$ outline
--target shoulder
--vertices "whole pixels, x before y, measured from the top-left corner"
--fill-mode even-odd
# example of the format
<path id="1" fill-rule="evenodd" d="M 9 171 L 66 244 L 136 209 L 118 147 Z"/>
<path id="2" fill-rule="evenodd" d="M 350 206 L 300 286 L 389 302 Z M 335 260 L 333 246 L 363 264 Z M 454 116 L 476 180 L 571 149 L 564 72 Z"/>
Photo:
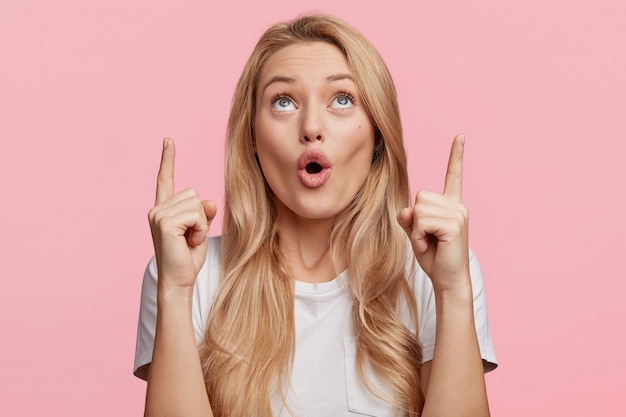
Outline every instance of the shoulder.
<path id="1" fill-rule="evenodd" d="M 205 260 L 196 278 L 194 293 L 194 301 L 203 304 L 207 302 L 212 302 L 212 298 L 217 288 L 219 280 L 221 264 L 221 236 L 208 237 L 207 252 Z"/>
<path id="2" fill-rule="evenodd" d="M 215 236 L 208 237 L 207 252 L 205 262 L 202 268 L 209 266 L 209 267 L 214 265 L 219 267 L 220 262 L 221 250 L 221 243 L 222 239 L 221 235 Z"/>
<path id="3" fill-rule="evenodd" d="M 411 271 L 409 278 L 412 282 L 418 309 L 418 318 L 419 322 L 418 333 L 423 351 L 423 360 L 428 361 L 432 359 L 434 352 L 436 329 L 436 302 L 432 282 L 426 273 L 422 269 L 414 258 L 410 265 Z M 487 311 L 487 303 L 482 271 L 477 256 L 470 248 L 469 256 L 471 285 L 472 283 L 474 315 L 475 325 L 480 349 L 486 372 L 496 368 L 497 362 L 490 329 Z"/>
<path id="4" fill-rule="evenodd" d="M 146 268 L 143 279 L 138 327 L 134 368 L 135 375 L 143 379 L 147 379 L 147 367 L 151 361 L 156 328 L 158 275 L 156 261 L 153 256 Z M 220 269 L 221 236 L 208 237 L 207 252 L 205 261 L 196 278 L 192 302 L 192 319 L 197 343 L 202 341 L 208 315 L 212 303 L 219 283 Z"/>

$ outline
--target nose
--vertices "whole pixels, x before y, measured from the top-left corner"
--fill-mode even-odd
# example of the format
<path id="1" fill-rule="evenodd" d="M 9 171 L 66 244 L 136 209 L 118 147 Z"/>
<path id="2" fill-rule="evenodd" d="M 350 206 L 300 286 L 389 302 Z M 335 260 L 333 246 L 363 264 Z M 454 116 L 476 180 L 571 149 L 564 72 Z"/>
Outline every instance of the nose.
<path id="1" fill-rule="evenodd" d="M 302 117 L 301 126 L 301 141 L 305 143 L 317 141 L 323 141 L 325 137 L 323 118 L 322 114 L 323 110 L 315 108 L 315 106 L 306 106 L 308 107 L 301 112 Z"/>
<path id="2" fill-rule="evenodd" d="M 320 133 L 315 136 L 311 135 L 305 135 L 303 138 L 304 142 L 311 142 L 316 140 L 321 141 L 323 140 L 322 134 Z"/>

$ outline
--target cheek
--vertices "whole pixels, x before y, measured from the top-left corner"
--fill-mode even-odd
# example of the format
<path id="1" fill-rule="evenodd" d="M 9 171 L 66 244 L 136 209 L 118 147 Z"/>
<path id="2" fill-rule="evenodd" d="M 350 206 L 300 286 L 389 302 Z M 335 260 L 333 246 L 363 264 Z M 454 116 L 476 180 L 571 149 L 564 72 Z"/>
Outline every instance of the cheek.
<path id="1" fill-rule="evenodd" d="M 289 153 L 285 151 L 284 141 L 274 135 L 269 135 L 269 132 L 262 130 L 257 131 L 256 139 L 255 152 L 263 173 L 266 178 L 269 176 L 276 176 L 280 177 L 284 176 L 284 171 L 289 168 L 290 164 Z"/>
<path id="2" fill-rule="evenodd" d="M 265 132 L 259 131 L 256 136 L 255 143 L 255 151 L 258 157 L 262 162 L 267 161 L 278 161 L 284 153 L 284 146 L 280 146 L 282 142 L 274 136 L 266 135 Z"/>
<path id="3" fill-rule="evenodd" d="M 259 103 L 257 102 L 255 114 L 253 121 L 253 137 L 254 149 L 257 153 L 261 148 L 266 147 L 266 145 L 271 138 L 271 132 L 274 130 L 269 122 L 268 116 L 264 113 L 264 109 L 259 109 Z"/>
<path id="4" fill-rule="evenodd" d="M 357 128 L 354 133 L 356 141 L 361 149 L 370 153 L 370 157 L 373 152 L 375 145 L 375 132 L 373 126 L 369 124 L 359 124 Z"/>
<path id="5" fill-rule="evenodd" d="M 257 117 L 255 121 L 254 137 L 253 138 L 255 152 L 258 154 L 264 154 L 268 149 L 271 145 L 271 137 L 269 134 L 271 130 L 267 125 L 261 118 Z"/>

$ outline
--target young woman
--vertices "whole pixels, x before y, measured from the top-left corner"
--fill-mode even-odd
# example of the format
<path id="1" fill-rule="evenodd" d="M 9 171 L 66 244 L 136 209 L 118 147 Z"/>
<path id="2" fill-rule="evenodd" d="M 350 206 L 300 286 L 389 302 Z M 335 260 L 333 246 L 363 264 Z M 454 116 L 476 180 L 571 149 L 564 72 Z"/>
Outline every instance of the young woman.
<path id="1" fill-rule="evenodd" d="M 269 28 L 256 46 L 237 85 L 228 126 L 225 181 L 226 189 L 223 236 L 207 238 L 208 227 L 217 210 L 214 203 L 202 199 L 191 189 L 174 194 L 174 142 L 166 138 L 157 183 L 156 205 L 149 214 L 155 252 L 144 279 L 134 374 L 147 380 L 146 416 L 405 416 L 485 416 L 489 414 L 483 371 L 495 367 L 479 265 L 468 247 L 467 211 L 461 200 L 463 137 L 458 135 L 453 141 L 443 195 L 421 190 L 410 204 L 405 154 L 395 88 L 384 62 L 369 42 L 349 25 L 327 16 L 308 16 Z"/>

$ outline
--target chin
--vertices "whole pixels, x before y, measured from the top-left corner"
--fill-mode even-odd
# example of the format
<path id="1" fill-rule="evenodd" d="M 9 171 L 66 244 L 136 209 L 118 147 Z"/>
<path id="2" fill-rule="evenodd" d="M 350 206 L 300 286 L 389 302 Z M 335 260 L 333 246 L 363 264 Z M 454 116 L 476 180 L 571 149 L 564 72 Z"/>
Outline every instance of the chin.
<path id="1" fill-rule="evenodd" d="M 277 207 L 279 212 L 288 217 L 293 216 L 297 218 L 304 219 L 311 221 L 323 221 L 332 220 L 343 212 L 350 204 L 353 199 L 345 200 L 345 196 L 337 195 L 337 193 L 330 193 L 334 195 L 315 193 L 312 195 L 301 195 L 293 199 L 294 195 L 284 200 L 276 198 Z"/>
<path id="2" fill-rule="evenodd" d="M 304 204 L 294 207 L 282 206 L 293 215 L 302 219 L 314 221 L 321 221 L 333 219 L 341 213 L 346 208 L 335 205 L 334 203 L 331 207 L 320 204 L 319 200 L 310 204 Z"/>
<path id="3" fill-rule="evenodd" d="M 299 217 L 310 220 L 317 220 L 321 221 L 333 219 L 342 212 L 341 211 L 333 210 L 325 210 L 321 209 L 319 210 L 304 210 L 300 213 L 296 213 Z"/>

